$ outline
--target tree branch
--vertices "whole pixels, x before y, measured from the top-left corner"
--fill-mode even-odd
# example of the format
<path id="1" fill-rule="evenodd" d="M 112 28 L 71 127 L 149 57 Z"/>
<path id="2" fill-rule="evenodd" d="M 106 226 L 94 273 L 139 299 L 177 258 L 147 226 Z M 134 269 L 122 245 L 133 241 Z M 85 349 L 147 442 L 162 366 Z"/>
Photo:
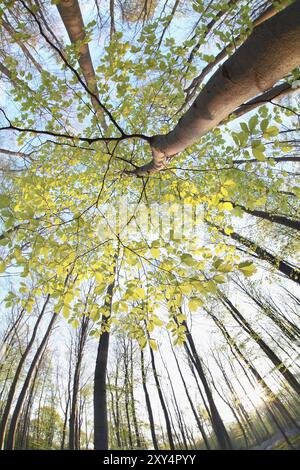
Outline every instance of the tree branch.
<path id="1" fill-rule="evenodd" d="M 64 55 L 56 45 L 52 43 L 48 37 L 44 32 L 39 20 L 36 15 L 26 4 L 24 0 L 20 0 L 20 1 L 24 7 L 30 14 L 34 19 L 38 26 L 40 34 L 45 40 L 58 54 L 66 66 L 76 77 L 87 93 L 94 99 L 107 115 L 111 121 L 119 131 L 123 137 L 125 135 L 124 131 L 119 125 L 114 118 L 112 114 L 100 100 L 96 94 L 90 90 L 75 68 L 69 64 Z"/>

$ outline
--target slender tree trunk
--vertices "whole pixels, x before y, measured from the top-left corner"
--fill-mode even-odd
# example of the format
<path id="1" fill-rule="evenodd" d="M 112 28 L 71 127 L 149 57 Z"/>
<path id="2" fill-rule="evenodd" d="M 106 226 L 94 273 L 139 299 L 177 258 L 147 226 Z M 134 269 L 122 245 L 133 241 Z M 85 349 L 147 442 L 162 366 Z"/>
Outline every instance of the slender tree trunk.
<path id="1" fill-rule="evenodd" d="M 130 389 L 130 396 L 131 412 L 132 416 L 135 435 L 137 449 L 141 449 L 141 441 L 136 412 L 136 410 L 134 392 L 134 370 L 133 368 L 134 364 L 133 349 L 132 338 L 130 341 L 130 385 L 129 383 Z"/>
<path id="2" fill-rule="evenodd" d="M 296 268 L 292 267 L 288 262 L 281 260 L 266 250 L 247 238 L 235 232 L 228 234 L 222 229 L 214 225 L 209 224 L 217 229 L 221 233 L 225 236 L 229 237 L 245 246 L 255 253 L 260 259 L 267 262 L 279 271 L 286 275 L 290 279 L 300 284 L 300 271 Z"/>
<path id="3" fill-rule="evenodd" d="M 142 349 L 141 351 L 141 370 L 142 382 L 145 399 L 146 405 L 149 421 L 151 435 L 154 449 L 157 450 L 159 449 L 156 435 L 155 430 L 155 425 L 154 421 L 152 408 L 149 394 L 147 386 L 147 381 L 145 368 L 144 359 L 144 354 Z"/>
<path id="4" fill-rule="evenodd" d="M 64 412 L 64 416 L 62 434 L 62 438 L 61 443 L 60 450 L 64 450 L 65 446 L 67 427 L 68 418 L 71 399 L 71 378 L 72 358 L 72 342 L 71 344 L 69 356 L 68 374 L 67 391 L 66 402 Z"/>
<path id="5" fill-rule="evenodd" d="M 22 40 L 18 39 L 17 33 L 8 21 L 9 20 L 6 21 L 2 16 L 1 23 L 1 24 L 5 30 L 9 33 L 9 34 L 15 43 L 16 42 L 23 52 L 25 57 L 31 62 L 39 73 L 43 73 L 43 69 L 39 62 L 38 63 L 27 48 Z"/>
<path id="6" fill-rule="evenodd" d="M 115 403 L 114 392 L 112 387 L 110 383 L 109 374 L 107 376 L 107 380 L 108 388 L 110 392 L 111 409 L 112 413 L 113 422 L 114 426 L 114 430 L 116 435 L 116 440 L 118 449 L 121 449 L 121 444 L 119 428 L 119 424 L 117 420 L 117 417 L 115 407 Z"/>
<path id="7" fill-rule="evenodd" d="M 256 217 L 260 218 L 291 228 L 295 230 L 300 231 L 300 222 L 299 220 L 291 219 L 285 216 L 278 215 L 268 212 L 260 210 L 251 210 L 240 204 L 230 201 L 233 206 L 236 207 L 240 208 L 245 212 Z"/>
<path id="8" fill-rule="evenodd" d="M 153 350 L 149 346 L 151 362 L 153 374 L 157 390 L 161 406 L 163 411 L 166 427 L 167 434 L 170 448 L 171 450 L 175 450 L 175 447 L 172 434 L 172 430 L 171 421 L 168 412 L 164 397 L 162 392 L 161 385 L 159 380 L 157 371 L 155 361 Z"/>
<path id="9" fill-rule="evenodd" d="M 112 41 L 113 36 L 116 32 L 115 21 L 115 15 L 114 4 L 114 0 L 109 0 L 110 4 L 110 41 Z"/>
<path id="10" fill-rule="evenodd" d="M 41 311 L 37 318 L 31 337 L 23 354 L 22 354 L 18 365 L 11 385 L 9 391 L 8 396 L 6 400 L 6 404 L 1 418 L 0 429 L 0 449 L 2 449 L 4 445 L 4 440 L 10 412 L 15 394 L 17 385 L 19 381 L 24 364 L 29 354 L 34 343 L 39 325 L 43 317 L 45 310 L 50 299 L 50 295 L 48 295 L 44 303 Z"/>
<path id="11" fill-rule="evenodd" d="M 124 363 L 124 383 L 125 405 L 125 409 L 127 424 L 127 428 L 129 444 L 130 449 L 133 449 L 133 442 L 131 424 L 129 405 L 130 400 L 129 389 L 128 365 L 128 358 L 127 353 L 128 355 L 127 345 L 124 345 L 124 351 L 123 355 Z"/>
<path id="12" fill-rule="evenodd" d="M 183 422 L 180 410 L 175 392 L 173 385 L 172 380 L 169 373 L 168 368 L 163 358 L 160 348 L 159 349 L 160 357 L 166 371 L 171 390 L 172 396 L 173 396 L 173 400 L 175 411 L 177 415 L 178 424 L 181 434 L 183 445 L 186 450 L 188 449 L 187 439 L 185 433 Z"/>
<path id="13" fill-rule="evenodd" d="M 256 331 L 253 330 L 253 329 L 247 321 L 242 315 L 239 311 L 225 295 L 222 292 L 220 297 L 223 304 L 232 315 L 233 317 L 243 328 L 260 347 L 265 353 L 271 362 L 273 363 L 277 370 L 284 378 L 295 392 L 299 395 L 300 393 L 300 385 L 296 378 L 284 364 L 280 358 L 276 354 L 265 342 Z"/>
<path id="14" fill-rule="evenodd" d="M 244 362 L 246 366 L 255 378 L 257 382 L 262 388 L 266 395 L 268 402 L 272 403 L 276 408 L 282 416 L 284 416 L 292 425 L 297 427 L 298 425 L 285 406 L 268 385 L 264 379 L 238 346 L 225 327 L 217 317 L 207 310 L 206 310 L 212 318 L 221 331 L 231 348 L 233 348 L 237 354 L 238 357 Z M 282 429 L 275 417 L 275 421 L 281 432 Z M 274 421 L 274 415 L 272 412 L 272 418 Z"/>
<path id="15" fill-rule="evenodd" d="M 69 450 L 77 450 L 76 439 L 76 425 L 78 406 L 78 399 L 80 383 L 81 369 L 84 351 L 85 344 L 86 344 L 88 328 L 89 324 L 89 317 L 83 315 L 81 322 L 78 340 L 76 360 L 74 373 L 73 380 L 72 395 L 71 402 L 71 409 L 69 423 Z"/>
<path id="16" fill-rule="evenodd" d="M 186 329 L 186 335 L 187 343 L 185 343 L 185 348 L 187 352 L 191 357 L 200 379 L 203 385 L 210 409 L 212 425 L 214 431 L 219 445 L 221 449 L 227 450 L 232 449 L 232 444 L 222 419 L 215 404 L 213 396 L 207 380 L 199 357 L 191 334 L 188 327 L 188 326 L 185 320 L 182 324 Z"/>
<path id="17" fill-rule="evenodd" d="M 185 391 L 187 397 L 193 413 L 198 428 L 200 432 L 204 442 L 207 449 L 210 450 L 210 445 L 203 426 L 202 425 L 200 418 L 189 393 L 182 371 L 180 367 L 178 359 L 175 352 L 172 344 L 170 340 L 170 342 L 173 354 L 174 357 L 176 362 L 177 368 L 181 378 Z"/>

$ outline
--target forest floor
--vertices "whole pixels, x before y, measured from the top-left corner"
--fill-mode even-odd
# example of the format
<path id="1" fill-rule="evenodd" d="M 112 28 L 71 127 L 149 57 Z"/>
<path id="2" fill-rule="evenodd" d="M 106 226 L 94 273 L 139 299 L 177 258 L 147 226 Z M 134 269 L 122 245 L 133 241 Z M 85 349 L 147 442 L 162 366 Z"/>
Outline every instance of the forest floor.
<path id="1" fill-rule="evenodd" d="M 281 433 L 278 433 L 273 436 L 259 445 L 252 448 L 255 450 L 291 450 L 291 448 L 288 444 L 284 438 Z M 292 429 L 285 430 L 286 435 L 288 436 L 289 440 L 294 448 L 294 450 L 300 450 L 300 433 L 299 429 L 295 428 L 290 428 Z"/>

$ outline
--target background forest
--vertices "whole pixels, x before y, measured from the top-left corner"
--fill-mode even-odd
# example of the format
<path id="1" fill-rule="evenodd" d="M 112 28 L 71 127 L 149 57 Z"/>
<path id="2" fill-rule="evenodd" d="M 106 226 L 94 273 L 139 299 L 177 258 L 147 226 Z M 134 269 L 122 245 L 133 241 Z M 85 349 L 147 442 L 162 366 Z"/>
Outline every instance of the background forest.
<path id="1" fill-rule="evenodd" d="M 300 319 L 299 273 L 299 167 L 300 1 L 211 0 L 0 0 L 0 399 L 0 449 L 300 449 Z"/>

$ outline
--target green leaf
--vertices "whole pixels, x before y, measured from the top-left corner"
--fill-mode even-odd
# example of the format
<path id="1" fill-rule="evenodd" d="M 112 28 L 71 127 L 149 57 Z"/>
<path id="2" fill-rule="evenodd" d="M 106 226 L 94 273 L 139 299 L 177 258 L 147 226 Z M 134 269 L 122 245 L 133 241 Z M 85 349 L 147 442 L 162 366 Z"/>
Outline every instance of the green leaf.
<path id="1" fill-rule="evenodd" d="M 255 114 L 255 116 L 252 116 L 249 121 L 248 125 L 249 125 L 250 132 L 251 132 L 252 134 L 255 129 L 258 123 L 258 118 Z"/>
<path id="2" fill-rule="evenodd" d="M 152 256 L 157 259 L 158 258 L 160 257 L 160 250 L 157 248 L 151 248 L 151 250 L 150 251 Z"/>
<path id="3" fill-rule="evenodd" d="M 226 278 L 224 276 L 220 275 L 215 275 L 213 278 L 214 281 L 218 283 L 224 283 L 226 282 Z"/>
<path id="4" fill-rule="evenodd" d="M 247 277 L 249 277 L 256 273 L 257 269 L 255 265 L 254 265 L 252 261 L 246 261 L 244 262 L 243 262 L 238 265 L 238 269 Z"/>
<path id="5" fill-rule="evenodd" d="M 259 149 L 252 149 L 253 156 L 257 159 L 255 160 L 261 161 L 265 161 L 266 159 L 266 157 L 264 153 Z"/>
<path id="6" fill-rule="evenodd" d="M 263 133 L 263 137 L 266 139 L 270 139 L 270 138 L 278 136 L 279 130 L 276 126 L 270 126 L 265 129 Z"/>
<path id="7" fill-rule="evenodd" d="M 95 278 L 98 284 L 101 284 L 103 282 L 104 278 L 103 274 L 99 271 L 96 271 L 95 274 Z"/>
<path id="8" fill-rule="evenodd" d="M 188 303 L 188 307 L 190 311 L 195 311 L 202 306 L 203 306 L 204 302 L 203 300 L 198 297 L 191 297 Z"/>
<path id="9" fill-rule="evenodd" d="M 197 262 L 191 255 L 187 253 L 183 253 L 181 257 L 181 261 L 188 266 L 193 266 L 198 263 Z"/>
<path id="10" fill-rule="evenodd" d="M 156 341 L 153 339 L 149 339 L 149 343 L 152 350 L 157 351 L 158 349 Z"/>
<path id="11" fill-rule="evenodd" d="M 223 202 L 225 203 L 221 203 L 218 205 L 219 209 L 224 210 L 231 211 L 233 210 L 233 206 L 231 202 Z"/>
<path id="12" fill-rule="evenodd" d="M 137 299 L 144 299 L 146 297 L 146 293 L 144 289 L 140 287 L 136 287 L 134 290 L 134 297 Z"/>
<path id="13" fill-rule="evenodd" d="M 151 318 L 151 322 L 152 321 L 154 325 L 159 327 L 163 325 L 165 323 L 162 320 L 155 316 L 152 316 Z"/>
<path id="14" fill-rule="evenodd" d="M 4 195 L 0 195 L 0 209 L 2 209 L 8 207 L 10 203 L 10 198 L 8 196 Z"/>
<path id="15" fill-rule="evenodd" d="M 0 261 L 0 273 L 4 272 L 6 268 L 6 263 L 5 265 L 4 261 Z"/>

